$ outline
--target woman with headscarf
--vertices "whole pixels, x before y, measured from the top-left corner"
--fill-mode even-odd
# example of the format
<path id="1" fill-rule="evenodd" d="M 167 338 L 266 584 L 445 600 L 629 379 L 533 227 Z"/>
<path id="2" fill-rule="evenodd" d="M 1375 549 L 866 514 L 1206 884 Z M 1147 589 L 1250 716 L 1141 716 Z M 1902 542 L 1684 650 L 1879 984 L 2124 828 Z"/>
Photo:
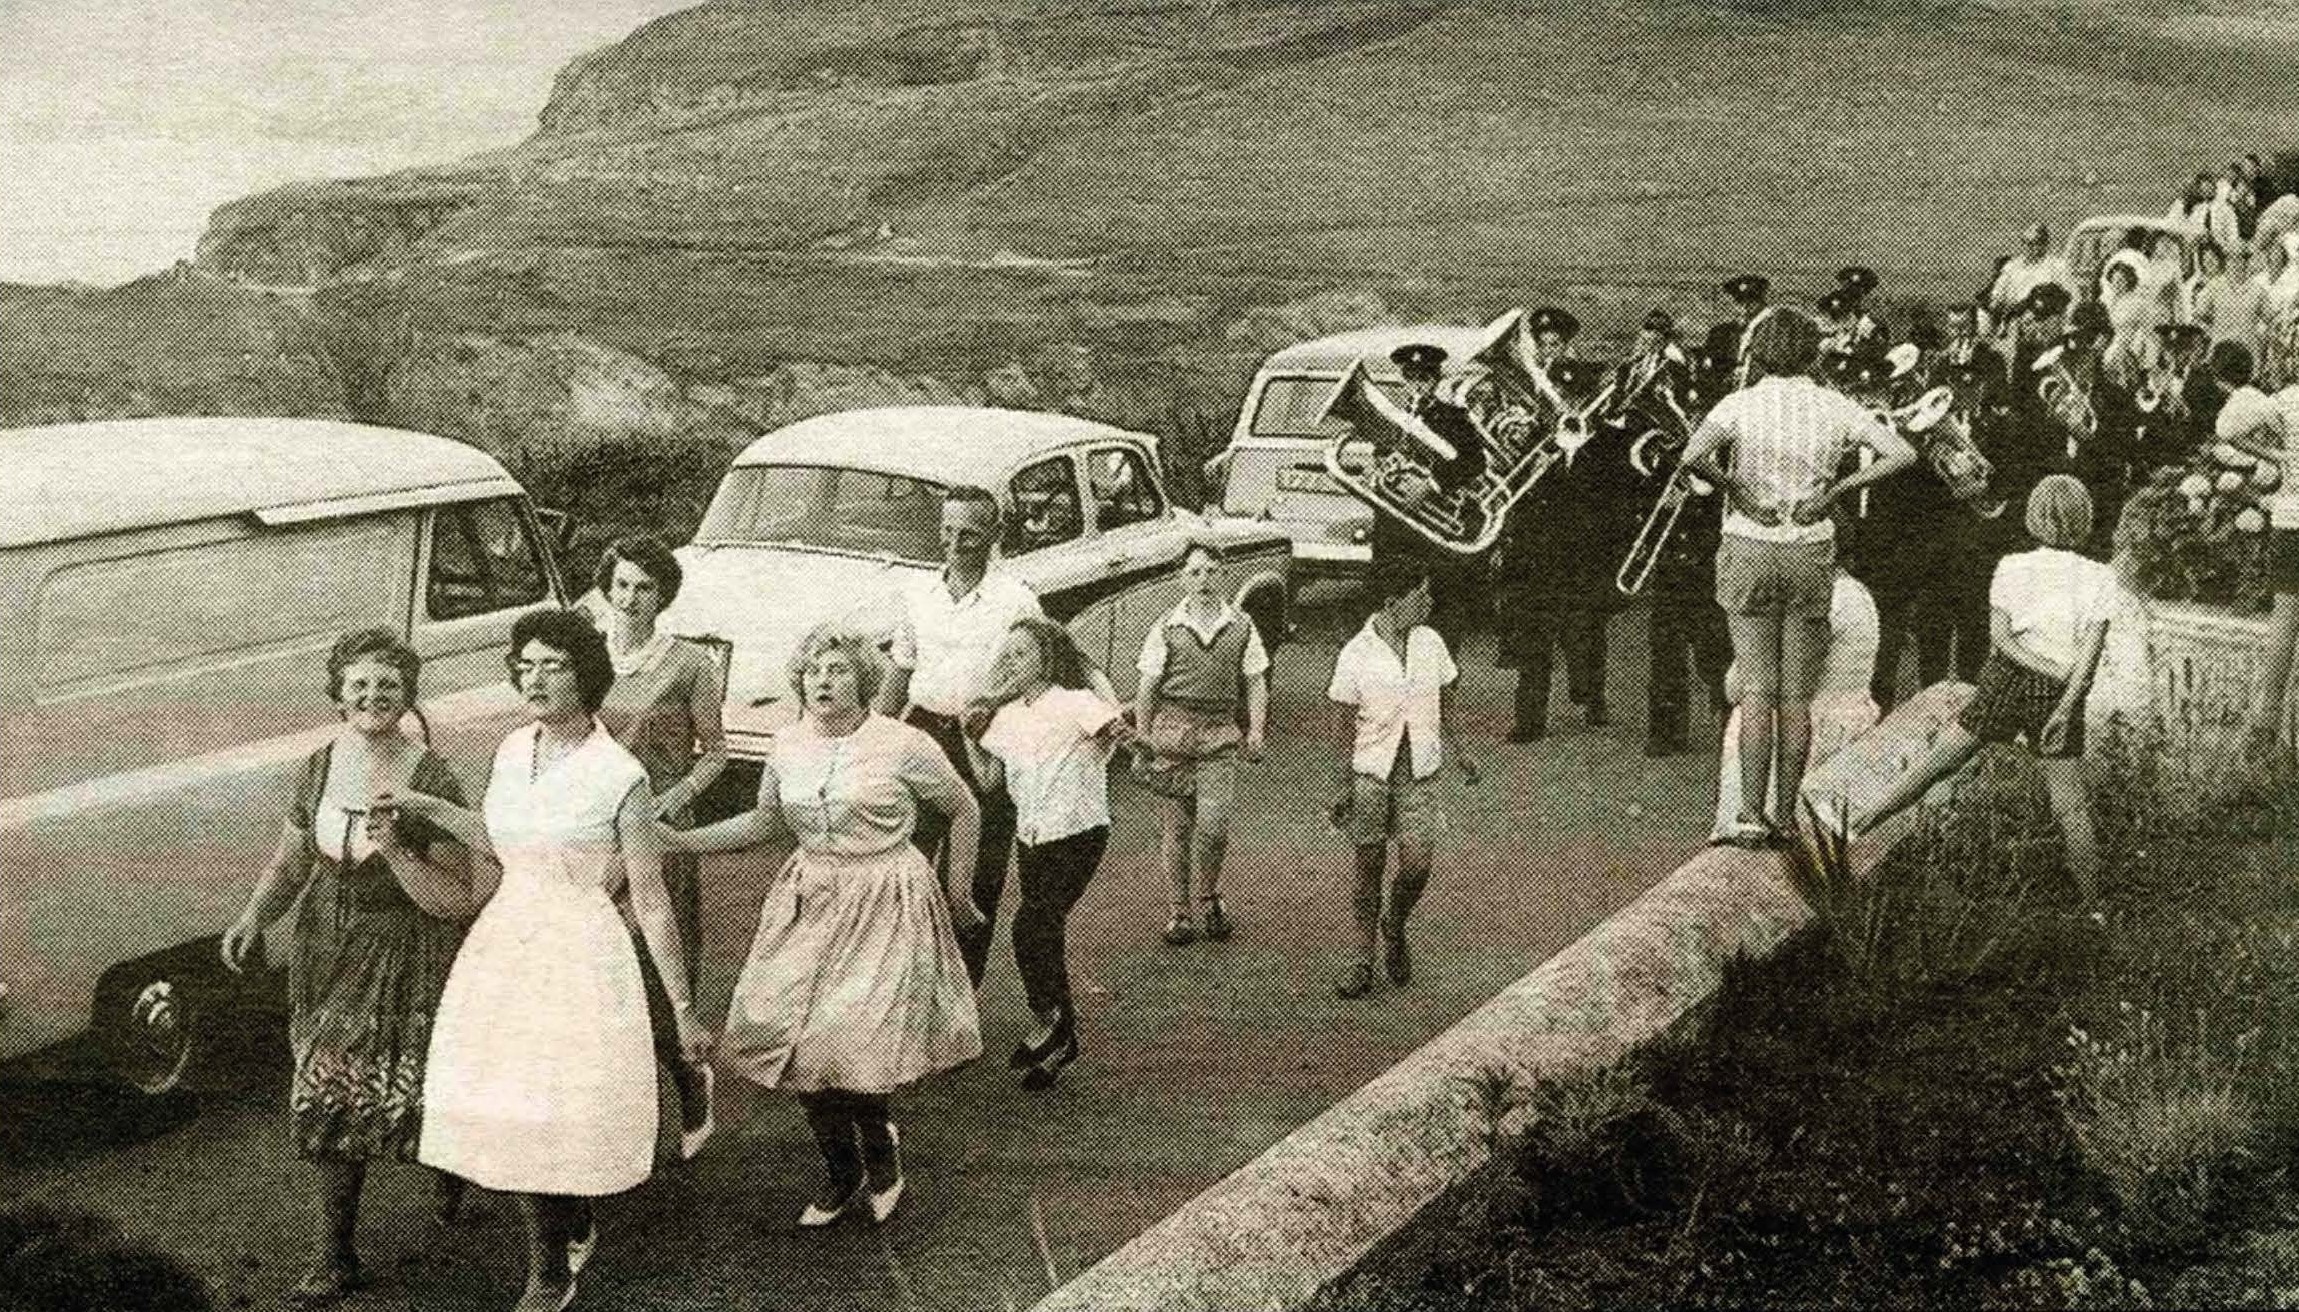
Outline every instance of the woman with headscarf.
<path id="1" fill-rule="evenodd" d="M 2264 388 L 2271 390 L 2299 380 L 2299 231 L 2285 233 L 2270 250 L 2265 266 L 2256 277 L 2261 293 L 2258 309 L 2259 373 Z"/>

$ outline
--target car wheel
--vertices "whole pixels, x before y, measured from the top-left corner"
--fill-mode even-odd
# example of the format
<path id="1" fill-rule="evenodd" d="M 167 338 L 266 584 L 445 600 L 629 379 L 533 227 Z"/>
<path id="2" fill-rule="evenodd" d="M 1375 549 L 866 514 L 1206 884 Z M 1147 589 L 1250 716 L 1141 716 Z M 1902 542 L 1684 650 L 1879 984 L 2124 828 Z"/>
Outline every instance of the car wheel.
<path id="1" fill-rule="evenodd" d="M 1238 595 L 1237 606 L 1255 625 L 1266 649 L 1273 652 L 1293 635 L 1289 592 L 1285 580 L 1275 574 L 1263 574 L 1248 582 Z"/>
<path id="2" fill-rule="evenodd" d="M 211 1073 L 224 1083 L 234 1082 L 234 1071 L 259 1067 L 277 1040 L 279 1017 L 270 1013 L 284 1001 L 281 973 L 259 967 L 245 979 L 229 975 L 220 964 L 218 940 L 212 936 L 111 967 L 99 978 L 94 995 L 90 1027 L 105 1064 L 120 1081 L 153 1096 L 194 1085 Z"/>

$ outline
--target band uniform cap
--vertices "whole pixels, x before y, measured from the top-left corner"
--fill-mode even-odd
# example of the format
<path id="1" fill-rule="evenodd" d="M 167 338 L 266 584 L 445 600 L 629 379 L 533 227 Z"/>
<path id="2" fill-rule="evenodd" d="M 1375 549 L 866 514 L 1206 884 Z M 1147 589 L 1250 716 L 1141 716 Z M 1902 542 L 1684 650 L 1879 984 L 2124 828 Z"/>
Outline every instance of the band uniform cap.
<path id="1" fill-rule="evenodd" d="M 2176 349 L 2195 346 L 2208 339 L 2209 332 L 2199 324 L 2183 322 L 2168 322 L 2156 325 L 2154 332 L 2167 346 Z"/>
<path id="2" fill-rule="evenodd" d="M 2081 336 L 2112 337 L 2114 332 L 2112 319 L 2105 307 L 2096 301 L 2087 301 L 2075 306 L 2070 316 L 2068 332 L 2069 337 Z"/>
<path id="3" fill-rule="evenodd" d="M 1640 324 L 1640 330 L 1674 336 L 1676 329 L 1676 321 L 1666 310 L 1656 308 L 1648 312 L 1643 318 Z"/>
<path id="4" fill-rule="evenodd" d="M 1440 371 L 1449 354 L 1441 347 L 1427 343 L 1408 343 L 1393 349 L 1389 358 L 1406 375 L 1433 376 Z"/>
<path id="5" fill-rule="evenodd" d="M 1525 321 L 1529 330 L 1534 333 L 1554 332 L 1566 338 L 1574 337 L 1580 329 L 1580 323 L 1576 317 L 1566 310 L 1553 306 L 1543 306 L 1532 311 Z"/>
<path id="6" fill-rule="evenodd" d="M 1575 358 L 1562 358 L 1548 365 L 1548 374 L 1560 388 L 1573 389 L 1585 386 L 1594 381 L 1597 371 L 1591 362 Z"/>
<path id="7" fill-rule="evenodd" d="M 2072 298 L 2065 287 L 2055 282 L 2045 282 L 2033 288 L 2023 300 L 2020 307 L 2023 313 L 2039 317 L 2050 317 L 2065 312 L 2069 307 Z"/>
<path id="8" fill-rule="evenodd" d="M 1722 291 L 1735 301 L 1746 302 L 1763 299 L 1769 294 L 1771 286 L 1769 279 L 1760 274 L 1741 274 L 1722 283 Z"/>
<path id="9" fill-rule="evenodd" d="M 1840 316 L 1850 311 L 1853 304 L 1853 298 L 1846 288 L 1838 288 L 1822 295 L 1815 302 L 1817 309 L 1830 316 Z"/>
<path id="10" fill-rule="evenodd" d="M 1840 287 L 1852 293 L 1855 297 L 1864 295 L 1876 289 L 1880 280 L 1875 271 L 1864 266 L 1850 266 L 1838 271 L 1837 278 Z"/>

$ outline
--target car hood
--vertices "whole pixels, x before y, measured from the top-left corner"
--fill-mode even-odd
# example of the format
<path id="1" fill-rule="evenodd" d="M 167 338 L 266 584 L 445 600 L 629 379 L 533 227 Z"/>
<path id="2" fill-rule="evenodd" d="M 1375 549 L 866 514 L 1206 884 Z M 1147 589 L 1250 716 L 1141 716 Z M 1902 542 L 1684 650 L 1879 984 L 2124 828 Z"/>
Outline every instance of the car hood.
<path id="1" fill-rule="evenodd" d="M 901 589 L 933 567 L 886 559 L 763 544 L 714 544 L 684 546 L 675 553 L 684 571 L 679 596 L 658 622 L 667 632 L 690 637 L 715 637 L 733 644 L 725 711 L 730 745 L 739 752 L 759 746 L 754 739 L 792 722 L 798 710 L 788 682 L 788 662 L 802 636 L 828 620 L 848 624 L 875 641 L 889 640 L 901 612 Z"/>

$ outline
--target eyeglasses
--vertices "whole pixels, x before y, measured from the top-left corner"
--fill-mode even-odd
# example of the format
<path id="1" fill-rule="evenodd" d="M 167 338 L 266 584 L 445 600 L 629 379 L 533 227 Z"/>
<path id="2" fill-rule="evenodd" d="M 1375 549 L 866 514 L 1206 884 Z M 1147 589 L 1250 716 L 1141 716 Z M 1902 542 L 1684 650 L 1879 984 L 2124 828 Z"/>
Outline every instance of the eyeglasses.
<path id="1" fill-rule="evenodd" d="M 522 680 L 541 675 L 554 675 L 571 672 L 574 668 L 571 662 L 558 658 L 545 658 L 538 660 L 515 659 L 510 663 L 514 674 Z"/>

